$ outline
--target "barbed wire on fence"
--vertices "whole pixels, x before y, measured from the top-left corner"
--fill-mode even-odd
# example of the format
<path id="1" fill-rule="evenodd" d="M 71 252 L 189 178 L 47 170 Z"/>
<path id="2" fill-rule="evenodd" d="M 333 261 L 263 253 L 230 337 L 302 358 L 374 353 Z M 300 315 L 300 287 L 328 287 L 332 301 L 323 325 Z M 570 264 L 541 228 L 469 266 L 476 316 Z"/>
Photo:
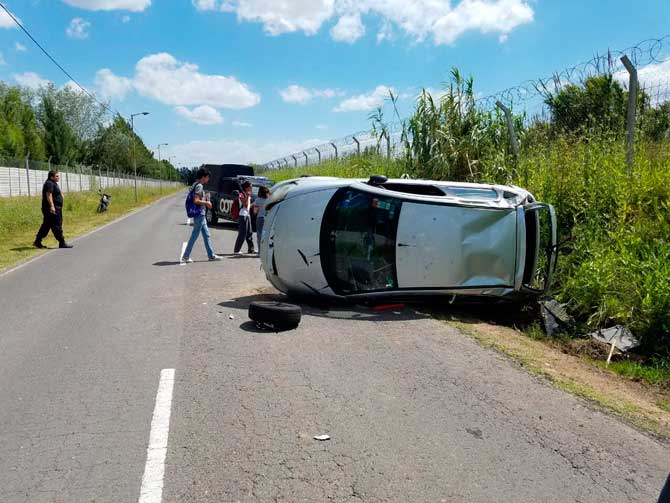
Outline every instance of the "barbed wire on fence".
<path id="1" fill-rule="evenodd" d="M 625 55 L 637 69 L 637 80 L 641 89 L 650 101 L 646 105 L 654 107 L 670 100 L 670 35 L 659 38 L 652 38 L 621 50 L 609 50 L 575 66 L 563 69 L 548 77 L 525 81 L 518 85 L 475 100 L 476 105 L 482 110 L 493 111 L 499 102 L 518 115 L 522 115 L 526 126 L 537 120 L 545 122 L 551 120 L 551 114 L 546 102 L 547 98 L 569 85 L 581 85 L 590 77 L 609 74 L 627 90 L 629 85 L 629 74 L 621 60 Z M 341 159 L 363 152 L 372 147 L 378 152 L 384 148 L 389 155 L 395 155 L 398 149 L 405 121 L 394 121 L 385 125 L 387 137 L 374 133 L 370 130 L 362 131 L 337 139 L 267 162 L 263 165 L 269 169 L 305 166 L 333 159 Z"/>

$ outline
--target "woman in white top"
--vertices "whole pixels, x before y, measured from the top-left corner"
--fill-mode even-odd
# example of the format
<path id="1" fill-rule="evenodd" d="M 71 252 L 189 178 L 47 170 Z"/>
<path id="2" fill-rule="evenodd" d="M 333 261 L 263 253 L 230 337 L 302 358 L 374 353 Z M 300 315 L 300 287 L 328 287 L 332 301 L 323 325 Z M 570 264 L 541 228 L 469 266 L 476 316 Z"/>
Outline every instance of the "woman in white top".
<path id="1" fill-rule="evenodd" d="M 251 202 L 253 185 L 249 181 L 245 181 L 242 185 L 243 190 L 238 199 L 239 209 L 238 230 L 238 234 L 234 249 L 234 254 L 239 254 L 243 243 L 246 240 L 248 248 L 248 253 L 252 255 L 255 251 L 252 237 L 251 214 Z"/>
<path id="2" fill-rule="evenodd" d="M 258 248 L 260 251 L 260 244 L 262 235 L 262 231 L 264 223 L 265 213 L 265 207 L 267 203 L 270 193 L 269 188 L 262 186 L 259 189 L 258 197 L 254 200 L 254 211 L 256 214 L 256 221 L 257 243 Z"/>

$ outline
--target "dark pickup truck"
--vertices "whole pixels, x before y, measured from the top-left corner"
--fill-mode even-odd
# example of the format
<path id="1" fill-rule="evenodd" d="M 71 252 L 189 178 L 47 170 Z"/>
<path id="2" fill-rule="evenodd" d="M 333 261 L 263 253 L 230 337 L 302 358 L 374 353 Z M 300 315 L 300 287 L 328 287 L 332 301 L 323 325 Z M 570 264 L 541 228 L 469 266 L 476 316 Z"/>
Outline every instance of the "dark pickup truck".
<path id="1" fill-rule="evenodd" d="M 260 186 L 270 187 L 275 183 L 266 177 L 254 176 L 254 169 L 250 166 L 234 164 L 225 164 L 219 165 L 205 164 L 201 167 L 209 170 L 211 174 L 209 182 L 204 187 L 205 191 L 210 193 L 210 199 L 212 203 L 212 208 L 207 210 L 206 217 L 208 224 L 216 224 L 219 219 L 237 222 L 237 217 L 233 215 L 233 207 L 241 190 L 242 183 L 249 180 L 253 185 L 253 199 L 257 194 Z"/>

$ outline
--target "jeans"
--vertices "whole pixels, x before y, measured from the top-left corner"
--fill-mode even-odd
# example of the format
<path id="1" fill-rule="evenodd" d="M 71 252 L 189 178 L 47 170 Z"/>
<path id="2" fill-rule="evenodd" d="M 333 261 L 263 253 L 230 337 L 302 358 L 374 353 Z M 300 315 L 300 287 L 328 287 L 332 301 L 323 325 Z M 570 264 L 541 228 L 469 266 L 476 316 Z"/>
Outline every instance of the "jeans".
<path id="1" fill-rule="evenodd" d="M 43 215 L 43 222 L 36 236 L 35 242 L 40 243 L 48 234 L 51 229 L 55 238 L 61 244 L 65 243 L 62 228 L 62 208 L 56 207 L 55 210 L 56 210 L 55 214 L 50 212 L 48 209 L 42 211 Z"/>
<path id="2" fill-rule="evenodd" d="M 234 249 L 234 253 L 238 253 L 240 250 L 244 241 L 247 241 L 248 251 L 250 253 L 254 252 L 254 247 L 252 235 L 251 218 L 248 216 L 240 216 L 238 222 L 238 234 Z"/>
<path id="3" fill-rule="evenodd" d="M 262 232 L 264 224 L 264 217 L 257 217 L 256 222 L 257 240 L 258 246 L 258 250 L 260 250 L 260 246 L 261 242 Z"/>
<path id="4" fill-rule="evenodd" d="M 202 233 L 203 239 L 208 256 L 212 258 L 215 254 L 212 246 L 210 232 L 204 215 L 193 217 L 193 230 L 183 256 L 185 258 L 189 258 L 199 233 Z"/>

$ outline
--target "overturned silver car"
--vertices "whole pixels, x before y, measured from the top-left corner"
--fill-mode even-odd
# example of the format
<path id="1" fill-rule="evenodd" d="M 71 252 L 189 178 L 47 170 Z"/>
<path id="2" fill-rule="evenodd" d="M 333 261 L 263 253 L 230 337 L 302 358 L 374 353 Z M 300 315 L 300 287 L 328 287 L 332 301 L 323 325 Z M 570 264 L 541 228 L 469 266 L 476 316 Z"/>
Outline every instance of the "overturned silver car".
<path id="1" fill-rule="evenodd" d="M 535 201 L 530 193 L 518 187 L 437 181 L 396 179 L 375 175 L 368 180 L 321 177 L 304 177 L 277 184 L 268 203 L 260 250 L 262 265 L 268 279 L 278 290 L 295 295 L 315 295 L 333 298 L 372 301 L 390 299 L 411 299 L 428 296 L 484 296 L 513 299 L 525 296 L 540 296 L 547 292 L 556 262 L 556 219 L 553 206 Z"/>

